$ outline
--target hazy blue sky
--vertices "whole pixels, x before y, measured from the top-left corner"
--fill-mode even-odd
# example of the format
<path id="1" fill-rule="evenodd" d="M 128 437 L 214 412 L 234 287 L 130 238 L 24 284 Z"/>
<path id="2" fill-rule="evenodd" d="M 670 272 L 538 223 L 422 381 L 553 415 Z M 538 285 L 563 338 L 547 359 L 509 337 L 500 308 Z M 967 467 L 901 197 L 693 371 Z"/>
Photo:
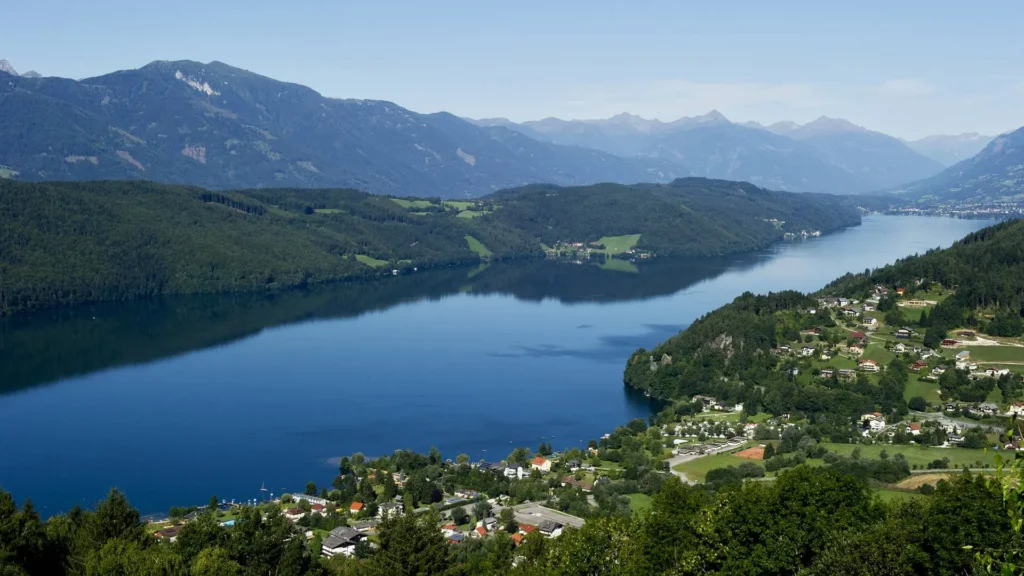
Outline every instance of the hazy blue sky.
<path id="1" fill-rule="evenodd" d="M 332 97 L 387 99 L 422 113 L 443 110 L 470 117 L 504 116 L 518 121 L 553 116 L 568 118 L 605 117 L 624 111 L 667 120 L 717 109 L 734 120 L 810 120 L 820 115 L 837 116 L 903 137 L 976 131 L 992 134 L 1024 126 L 1024 2 L 1018 0 L 974 2 L 934 0 L 926 1 L 787 2 L 579 1 L 366 1 L 253 0 L 234 2 L 195 0 L 151 2 L 135 0 L 10 0 L 4 5 L 0 57 L 9 59 L 18 70 L 79 78 L 140 66 L 157 59 L 218 60 L 279 79 L 302 83 Z"/>

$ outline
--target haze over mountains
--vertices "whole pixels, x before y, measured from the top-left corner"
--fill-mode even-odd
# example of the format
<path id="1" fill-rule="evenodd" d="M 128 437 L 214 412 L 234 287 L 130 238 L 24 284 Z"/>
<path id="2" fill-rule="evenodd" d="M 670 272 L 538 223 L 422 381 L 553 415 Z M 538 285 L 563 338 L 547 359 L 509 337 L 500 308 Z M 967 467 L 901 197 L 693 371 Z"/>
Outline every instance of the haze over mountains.
<path id="1" fill-rule="evenodd" d="M 915 198 L 920 202 L 968 201 L 979 202 L 1020 202 L 1024 194 L 1024 127 L 999 136 L 987 144 L 981 152 L 954 165 L 932 177 L 897 188 L 891 191 L 910 198 Z"/>
<path id="2" fill-rule="evenodd" d="M 602 182 L 665 182 L 688 176 L 746 181 L 769 189 L 846 194 L 923 188 L 909 185 L 936 177 L 946 167 L 981 150 L 989 137 L 978 135 L 936 136 L 908 142 L 839 119 L 824 117 L 803 125 L 786 121 L 764 126 L 755 122 L 734 123 L 717 111 L 667 122 L 624 113 L 601 120 L 563 120 L 555 118 L 519 123 L 504 119 L 466 120 L 447 113 L 419 114 L 387 101 L 328 99 L 308 87 L 282 82 L 218 62 L 157 61 L 140 68 L 77 81 L 28 73 L 19 76 L 10 62 L 0 60 L 0 129 L 0 176 L 26 180 L 143 179 L 220 189 L 274 187 L 350 187 L 378 193 L 413 196 L 476 197 L 504 188 L 534 183 L 578 185 Z"/>

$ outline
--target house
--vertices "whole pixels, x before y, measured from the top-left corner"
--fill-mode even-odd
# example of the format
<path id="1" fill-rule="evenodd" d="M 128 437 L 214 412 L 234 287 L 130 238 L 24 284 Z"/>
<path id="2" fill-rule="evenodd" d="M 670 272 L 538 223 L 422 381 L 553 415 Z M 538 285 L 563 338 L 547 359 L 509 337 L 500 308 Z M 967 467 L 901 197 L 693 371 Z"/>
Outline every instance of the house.
<path id="1" fill-rule="evenodd" d="M 927 367 L 927 363 L 922 360 L 917 360 L 911 364 L 910 369 L 912 371 L 919 372 Z"/>
<path id="2" fill-rule="evenodd" d="M 962 330 L 957 332 L 957 336 L 963 337 L 964 338 L 970 340 L 976 339 L 977 336 L 975 332 L 970 330 Z"/>
<path id="3" fill-rule="evenodd" d="M 301 508 L 297 507 L 293 507 L 285 510 L 284 516 L 288 519 L 294 522 L 305 516 L 306 512 Z"/>
<path id="4" fill-rule="evenodd" d="M 801 356 L 804 357 L 809 357 L 813 355 L 815 350 L 811 347 L 805 346 L 801 349 Z"/>
<path id="5" fill-rule="evenodd" d="M 562 486 L 571 486 L 582 490 L 588 492 L 592 490 L 593 486 L 592 484 L 581 480 L 577 480 L 572 476 L 563 476 L 561 480 Z M 679 440 L 680 443 L 684 443 L 686 440 Z"/>
<path id="6" fill-rule="evenodd" d="M 381 519 L 401 515 L 403 512 L 403 505 L 398 502 L 388 502 L 381 504 L 378 508 L 378 517 Z"/>
<path id="7" fill-rule="evenodd" d="M 860 342 L 860 343 L 864 343 L 867 339 L 866 335 L 862 332 L 857 331 L 853 331 L 851 334 L 851 338 Z"/>
<path id="8" fill-rule="evenodd" d="M 311 507 L 311 512 L 315 512 L 317 513 L 324 514 L 326 509 L 327 508 L 323 505 L 318 503 L 319 504 L 312 504 Z"/>
<path id="9" fill-rule="evenodd" d="M 955 356 L 956 361 L 967 361 L 970 357 L 970 350 L 964 350 L 959 352 Z"/>
<path id="10" fill-rule="evenodd" d="M 822 353 L 819 358 L 823 361 L 827 361 L 831 359 L 832 357 L 830 353 L 826 352 L 822 352 Z"/>
<path id="11" fill-rule="evenodd" d="M 945 373 L 948 368 L 944 365 L 940 365 L 932 369 L 932 374 L 938 376 L 939 376 Z"/>
<path id="12" fill-rule="evenodd" d="M 858 364 L 858 368 L 862 371 L 869 372 L 877 372 L 880 370 L 879 366 L 877 362 L 871 359 L 862 361 Z"/>
<path id="13" fill-rule="evenodd" d="M 903 296 L 905 293 L 906 289 L 904 288 L 896 288 L 896 290 L 895 290 L 898 296 Z"/>
<path id="14" fill-rule="evenodd" d="M 735 412 L 742 412 L 744 408 L 744 404 L 742 403 L 737 403 L 732 407 L 732 411 Z"/>
<path id="15" fill-rule="evenodd" d="M 870 312 L 875 310 L 874 306 L 870 304 L 864 304 L 863 307 L 863 311 L 866 312 Z"/>
<path id="16" fill-rule="evenodd" d="M 983 372 L 987 376 L 997 378 L 1010 373 L 1008 369 L 992 368 L 988 368 Z"/>
<path id="17" fill-rule="evenodd" d="M 992 403 L 983 403 L 979 405 L 979 408 L 983 414 L 988 415 L 994 415 L 998 410 L 998 406 Z"/>
<path id="18" fill-rule="evenodd" d="M 525 536 L 536 531 L 537 527 L 536 525 L 522 523 L 518 523 L 519 532 Z"/>
<path id="19" fill-rule="evenodd" d="M 959 342 L 954 339 L 943 339 L 940 345 L 944 348 L 952 348 L 958 346 Z"/>
<path id="20" fill-rule="evenodd" d="M 531 462 L 531 468 L 539 470 L 542 472 L 549 472 L 551 468 L 551 461 L 547 459 L 542 456 L 536 456 Z"/>
<path id="21" fill-rule="evenodd" d="M 744 425 L 744 433 L 745 437 L 752 440 L 755 436 L 757 424 L 753 423 L 748 423 Z"/>
<path id="22" fill-rule="evenodd" d="M 842 314 L 846 316 L 855 316 L 859 313 L 857 311 L 851 308 L 843 308 L 841 311 Z"/>
<path id="23" fill-rule="evenodd" d="M 456 545 L 460 544 L 464 541 L 465 537 L 462 533 L 457 532 L 450 534 L 447 538 L 448 543 Z"/>
<path id="24" fill-rule="evenodd" d="M 379 521 L 375 519 L 371 519 L 366 521 L 361 522 L 357 522 L 353 527 L 358 531 L 367 534 L 375 532 Z"/>
<path id="25" fill-rule="evenodd" d="M 895 334 L 897 338 L 905 339 L 910 338 L 911 334 L 910 329 L 902 328 L 897 330 Z"/>
<path id="26" fill-rule="evenodd" d="M 928 302 L 920 300 L 909 300 L 900 303 L 901 306 L 913 308 L 923 308 L 927 306 Z"/>
<path id="27" fill-rule="evenodd" d="M 363 510 L 364 506 L 362 502 L 353 501 L 350 506 L 350 511 L 352 514 L 356 514 Z"/>
<path id="28" fill-rule="evenodd" d="M 154 533 L 158 539 L 165 539 L 171 542 L 175 542 L 181 527 L 177 526 L 170 526 L 170 527 L 159 530 Z"/>
<path id="29" fill-rule="evenodd" d="M 905 353 L 907 350 L 906 346 L 902 343 L 897 343 L 894 347 L 893 345 L 892 351 L 898 353 Z"/>
<path id="30" fill-rule="evenodd" d="M 524 539 L 524 538 L 523 534 L 516 533 L 511 536 L 515 546 L 517 546 L 517 547 L 521 545 Z"/>
<path id="31" fill-rule="evenodd" d="M 877 327 L 878 323 L 877 319 L 873 317 L 866 317 L 863 323 L 866 327 L 872 328 Z"/>
<path id="32" fill-rule="evenodd" d="M 1009 408 L 1009 414 L 1019 416 L 1024 415 L 1024 402 L 1016 402 L 1011 404 Z"/>
<path id="33" fill-rule="evenodd" d="M 840 369 L 838 372 L 839 378 L 847 380 L 851 380 L 856 378 L 856 374 L 855 370 L 851 369 Z"/>
<path id="34" fill-rule="evenodd" d="M 472 500 L 478 498 L 480 495 L 480 493 L 474 490 L 466 489 L 459 489 L 454 492 L 455 496 L 468 500 Z"/>
<path id="35" fill-rule="evenodd" d="M 447 524 L 442 526 L 441 530 L 443 535 L 447 537 L 455 533 L 460 532 L 457 526 L 453 524 Z"/>
<path id="36" fill-rule="evenodd" d="M 560 536 L 564 527 L 561 523 L 551 520 L 545 519 L 537 525 L 537 530 L 543 535 L 549 538 L 554 538 Z"/>
<path id="37" fill-rule="evenodd" d="M 829 378 L 833 377 L 834 373 L 834 369 L 829 368 L 823 369 L 821 369 L 820 376 L 824 378 Z"/>
<path id="38" fill-rule="evenodd" d="M 921 424 L 917 422 L 913 422 L 906 425 L 905 432 L 914 436 L 917 436 L 921 434 Z"/>
<path id="39" fill-rule="evenodd" d="M 885 425 L 885 421 L 881 419 L 876 419 L 878 420 L 873 420 L 869 421 L 868 426 L 869 430 L 876 432 L 884 429 Z"/>
<path id="40" fill-rule="evenodd" d="M 366 538 L 366 535 L 349 526 L 340 526 L 331 530 L 328 536 L 323 540 L 321 550 L 324 556 L 332 557 L 339 554 L 346 556 L 350 556 L 354 555 L 356 544 Z"/>
<path id="41" fill-rule="evenodd" d="M 471 534 L 475 538 L 483 538 L 487 536 L 487 531 L 485 527 L 481 526 L 477 526 Z"/>
<path id="42" fill-rule="evenodd" d="M 854 356 L 858 356 L 862 354 L 863 350 L 858 346 L 854 345 L 855 346 L 850 346 L 846 349 L 848 353 Z"/>

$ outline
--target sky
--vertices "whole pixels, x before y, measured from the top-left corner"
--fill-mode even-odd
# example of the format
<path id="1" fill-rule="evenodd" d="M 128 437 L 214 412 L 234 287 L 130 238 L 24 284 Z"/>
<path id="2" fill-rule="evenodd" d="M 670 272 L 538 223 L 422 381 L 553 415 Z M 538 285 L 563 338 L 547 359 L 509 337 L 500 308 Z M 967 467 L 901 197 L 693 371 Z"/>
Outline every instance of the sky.
<path id="1" fill-rule="evenodd" d="M 909 139 L 940 133 L 978 132 L 993 135 L 1024 126 L 1024 41 L 1020 36 L 1024 2 L 999 0 L 983 2 L 902 0 L 849 2 L 589 0 L 491 2 L 486 0 L 395 1 L 165 0 L 158 3 L 135 0 L 5 0 L 0 52 L 20 73 L 32 69 L 47 75 L 83 78 L 140 66 L 154 60 L 217 60 L 275 78 L 307 85 L 329 97 L 384 99 L 419 112 L 447 111 L 472 118 L 503 117 L 518 121 L 546 118 L 603 118 L 622 112 L 666 120 L 718 110 L 734 121 L 809 121 L 822 115 L 845 118 L 857 124 Z"/>

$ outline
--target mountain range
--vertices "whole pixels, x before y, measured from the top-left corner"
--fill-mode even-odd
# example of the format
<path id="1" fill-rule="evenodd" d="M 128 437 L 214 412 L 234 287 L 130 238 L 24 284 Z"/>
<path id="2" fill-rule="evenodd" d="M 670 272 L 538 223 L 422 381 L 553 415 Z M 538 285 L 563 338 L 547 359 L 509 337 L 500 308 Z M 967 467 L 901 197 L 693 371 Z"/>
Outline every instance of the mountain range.
<path id="1" fill-rule="evenodd" d="M 931 176 L 943 168 L 942 164 L 915 151 L 899 139 L 857 126 L 845 120 L 823 117 L 804 125 L 782 122 L 766 126 L 754 122 L 732 123 L 716 109 L 704 115 L 663 122 L 624 113 L 602 120 L 563 120 L 551 118 L 517 124 L 501 118 L 476 121 L 481 126 L 503 126 L 545 142 L 590 148 L 629 158 L 656 158 L 667 161 L 691 175 L 753 182 L 757 185 L 781 190 L 856 193 L 876 191 Z"/>
<path id="2" fill-rule="evenodd" d="M 0 175 L 26 180 L 141 179 L 218 188 L 297 187 L 349 187 L 387 194 L 455 197 L 478 196 L 503 188 L 541 181 L 567 185 L 607 182 L 667 181 L 683 174 L 657 159 L 629 159 L 590 149 L 543 143 L 506 128 L 477 126 L 447 113 L 418 114 L 386 101 L 331 99 L 303 86 L 282 82 L 217 62 L 157 61 L 136 70 L 126 70 L 79 81 L 51 77 L 27 78 L 0 71 L 0 141 L 11 144 L 0 148 Z"/>
<path id="3" fill-rule="evenodd" d="M 1019 201 L 1024 197 L 1024 127 L 997 137 L 987 144 L 981 152 L 960 162 L 929 178 L 896 188 L 890 191 L 922 203 L 957 201 L 988 202 Z"/>
<path id="4" fill-rule="evenodd" d="M 139 68 L 76 81 L 30 73 L 19 75 L 8 61 L 0 63 L 0 179 L 38 180 L 142 179 L 223 189 L 282 187 L 345 187 L 392 195 L 457 198 L 478 197 L 502 189 L 536 183 L 582 185 L 604 182 L 666 182 L 688 176 L 747 181 L 761 187 L 786 191 L 845 193 L 918 190 L 950 179 L 942 167 L 972 157 L 989 139 L 980 135 L 935 136 L 908 142 L 834 118 L 822 117 L 805 125 L 787 121 L 764 125 L 754 122 L 734 123 L 717 111 L 667 122 L 624 113 L 601 120 L 563 120 L 554 118 L 518 123 L 506 119 L 466 120 L 445 112 L 422 115 L 387 101 L 326 98 L 308 87 L 279 81 L 218 62 L 158 61 Z M 978 180 L 984 159 L 970 171 Z"/>

